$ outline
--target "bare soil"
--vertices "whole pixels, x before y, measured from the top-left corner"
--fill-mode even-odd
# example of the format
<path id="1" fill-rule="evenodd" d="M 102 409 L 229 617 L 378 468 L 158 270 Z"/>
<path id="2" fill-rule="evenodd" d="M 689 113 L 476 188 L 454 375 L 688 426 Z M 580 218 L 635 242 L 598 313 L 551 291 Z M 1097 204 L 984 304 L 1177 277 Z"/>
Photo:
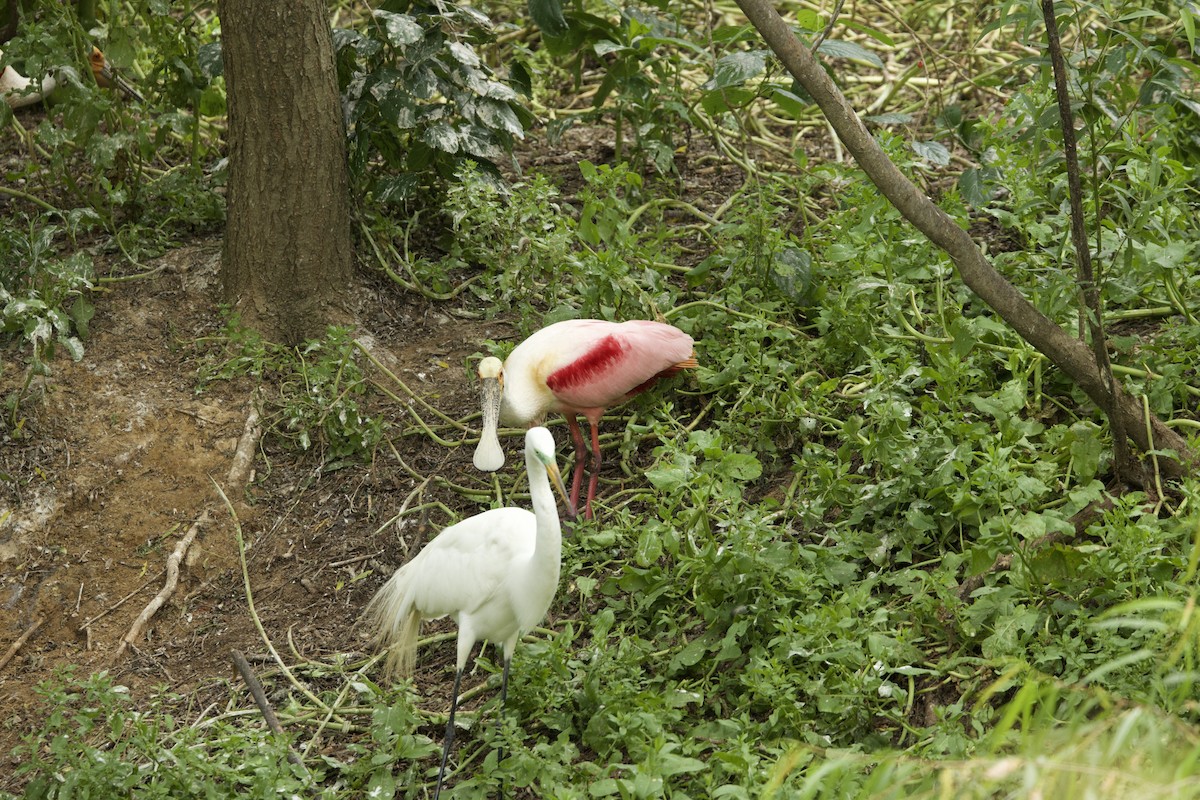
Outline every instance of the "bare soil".
<path id="1" fill-rule="evenodd" d="M 116 283 L 98 297 L 85 357 L 78 364 L 60 355 L 49 377 L 37 380 L 0 447 L 0 658 L 26 631 L 38 626 L 0 671 L 0 788 L 12 788 L 10 751 L 21 735 L 37 729 L 45 710 L 32 689 L 62 665 L 78 665 L 78 672 L 105 670 L 138 695 L 162 684 L 202 705 L 223 698 L 234 675 L 229 656 L 234 647 L 254 658 L 266 649 L 248 611 L 233 522 L 213 484 L 223 485 L 258 387 L 253 378 L 214 382 L 198 392 L 197 368 L 222 325 L 217 300 L 218 238 L 176 250 L 154 265 L 166 268 L 155 278 Z M 302 655 L 314 659 L 366 650 L 355 622 L 371 593 L 403 558 L 396 526 L 384 526 L 418 483 L 381 449 L 376 462 L 332 470 L 319 458 L 267 437 L 256 455 L 254 475 L 243 495 L 231 497 L 247 543 L 250 581 L 261 622 L 282 650 L 289 635 Z M 382 285 L 357 292 L 358 334 L 373 338 L 375 351 L 405 383 L 454 418 L 465 418 L 479 403 L 464 365 L 484 339 L 513 335 L 509 325 L 452 319 L 445 312 Z M 140 612 L 163 586 L 167 556 L 207 507 L 214 519 L 189 548 L 178 587 L 133 648 L 118 656 L 119 644 Z M 393 438 L 409 467 L 480 482 L 470 474 L 470 448 L 433 447 L 422 437 Z M 9 396 L 23 379 L 19 351 L 6 351 L 0 396 Z M 403 419 L 404 411 L 394 406 L 370 410 Z M 448 492 L 436 498 L 452 506 L 461 499 Z"/>
<path id="2" fill-rule="evenodd" d="M 257 392 L 265 393 L 264 415 L 270 417 L 273 381 L 247 377 L 200 386 L 197 369 L 221 347 L 219 301 L 220 237 L 209 237 L 174 251 L 146 267 L 163 267 L 155 277 L 109 284 L 93 298 L 96 309 L 84 358 L 76 364 L 61 354 L 23 402 L 15 424 L 0 424 L 0 657 L 32 630 L 0 672 L 0 789 L 18 789 L 11 752 L 22 736 L 38 730 L 47 711 L 33 688 L 66 664 L 79 674 L 106 670 L 138 700 L 163 686 L 187 698 L 182 720 L 214 703 L 225 707 L 233 684 L 248 709 L 253 705 L 230 664 L 234 648 L 265 669 L 271 662 L 248 607 L 233 520 L 218 498 Z M 255 472 L 244 492 L 231 498 L 246 542 L 249 580 L 262 627 L 289 659 L 327 660 L 338 654 L 366 655 L 368 644 L 356 623 L 370 596 L 401 562 L 418 535 L 416 519 L 387 525 L 419 483 L 413 472 L 488 491 L 493 483 L 471 465 L 471 447 L 437 445 L 427 436 L 402 435 L 411 424 L 405 392 L 363 359 L 371 378 L 392 391 L 400 402 L 376 392 L 367 411 L 393 421 L 394 429 L 371 463 L 336 464 L 267 435 L 255 457 Z M 415 393 L 453 419 L 463 420 L 478 410 L 477 388 L 469 366 L 484 340 L 515 338 L 517 326 L 507 320 L 479 321 L 449 304 L 432 303 L 365 274 L 349 308 L 357 336 L 372 341 L 373 353 Z M 611 161 L 610 133 L 583 127 L 569 130 L 553 151 L 524 152 L 521 162 L 558 182 L 567 200 L 579 180 L 578 160 Z M 678 189 L 698 207 L 713 210 L 741 185 L 742 175 L 732 166 L 684 158 Z M 186 553 L 178 586 L 133 646 L 117 654 L 132 623 L 163 585 L 167 558 L 205 509 L 213 518 Z M 416 681 L 432 710 L 447 710 L 452 683 L 453 645 L 422 653 Z M 24 355 L 14 348 L 1 351 L 0 397 L 11 397 L 23 380 Z M 481 505 L 435 483 L 428 497 L 462 514 L 476 513 Z M 569 467 L 568 448 L 559 443 L 564 467 Z M 467 435 L 442 433 L 457 443 Z"/>

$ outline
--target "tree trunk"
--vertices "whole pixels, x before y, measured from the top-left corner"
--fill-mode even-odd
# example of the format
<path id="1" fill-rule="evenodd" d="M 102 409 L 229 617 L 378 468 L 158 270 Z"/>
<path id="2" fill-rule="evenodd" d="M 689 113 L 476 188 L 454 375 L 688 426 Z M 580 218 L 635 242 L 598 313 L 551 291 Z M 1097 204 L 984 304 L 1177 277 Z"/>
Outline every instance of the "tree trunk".
<path id="1" fill-rule="evenodd" d="M 224 296 L 246 323 L 271 340 L 293 345 L 323 332 L 352 276 L 352 260 L 345 136 L 337 84 L 331 34 L 323 1 L 269 2 L 265 0 L 218 0 L 228 101 L 229 139 L 228 213 L 221 272 Z"/>
<path id="2" fill-rule="evenodd" d="M 769 0 L 736 0 L 739 6 L 792 76 L 808 91 L 865 173 L 903 216 L 950 256 L 965 284 L 1024 338 L 1070 378 L 1102 409 L 1111 409 L 1119 417 L 1120 425 L 1141 451 L 1174 451 L 1179 459 L 1160 456 L 1160 466 L 1164 474 L 1177 478 L 1200 464 L 1185 439 L 1152 415 L 1147 420 L 1141 403 L 1117 384 L 1115 399 L 1111 396 L 1088 346 L 1064 331 L 1035 307 L 990 264 L 968 233 L 926 196 L 888 158 L 823 69 L 772 6 Z"/>

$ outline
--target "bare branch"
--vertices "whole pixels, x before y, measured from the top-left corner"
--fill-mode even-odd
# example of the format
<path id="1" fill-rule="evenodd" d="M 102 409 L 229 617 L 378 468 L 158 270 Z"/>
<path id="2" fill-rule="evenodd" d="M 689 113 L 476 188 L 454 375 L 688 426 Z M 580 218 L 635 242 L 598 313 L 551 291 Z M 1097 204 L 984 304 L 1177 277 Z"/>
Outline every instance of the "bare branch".
<path id="1" fill-rule="evenodd" d="M 1200 459 L 1189 447 L 1185 439 L 1153 417 L 1148 428 L 1143 425 L 1142 405 L 1119 386 L 1107 386 L 1087 345 L 1071 336 L 1038 310 L 990 264 L 970 236 L 920 190 L 889 159 L 809 50 L 803 46 L 768 0 L 737 0 L 739 6 L 794 78 L 801 83 L 815 101 L 865 173 L 903 216 L 950 256 L 965 284 L 1024 338 L 1070 378 L 1102 409 L 1111 408 L 1126 432 L 1142 451 L 1174 451 L 1176 458 L 1161 458 L 1160 465 L 1167 475 L 1178 478 L 1200 464 Z"/>

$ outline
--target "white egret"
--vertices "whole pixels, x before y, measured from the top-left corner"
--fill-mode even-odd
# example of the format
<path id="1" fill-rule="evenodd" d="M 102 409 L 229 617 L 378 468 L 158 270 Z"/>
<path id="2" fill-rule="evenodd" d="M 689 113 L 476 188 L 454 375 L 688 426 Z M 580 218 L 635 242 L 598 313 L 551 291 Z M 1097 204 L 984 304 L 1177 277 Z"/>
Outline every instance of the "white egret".
<path id="1" fill-rule="evenodd" d="M 386 582 L 368 605 L 364 615 L 379 644 L 388 650 L 386 669 L 390 674 L 411 674 L 421 620 L 451 616 L 458 625 L 456 668 L 452 701 L 434 798 L 440 795 L 448 755 L 455 734 L 454 721 L 462 675 L 476 641 L 487 640 L 502 647 L 503 667 L 500 708 L 503 713 L 511 659 L 519 636 L 541 622 L 558 588 L 561 560 L 561 527 L 550 479 L 566 502 L 566 491 L 556 464 L 554 438 L 546 428 L 534 427 L 526 433 L 525 455 L 533 512 L 514 506 L 486 511 L 446 528 Z"/>

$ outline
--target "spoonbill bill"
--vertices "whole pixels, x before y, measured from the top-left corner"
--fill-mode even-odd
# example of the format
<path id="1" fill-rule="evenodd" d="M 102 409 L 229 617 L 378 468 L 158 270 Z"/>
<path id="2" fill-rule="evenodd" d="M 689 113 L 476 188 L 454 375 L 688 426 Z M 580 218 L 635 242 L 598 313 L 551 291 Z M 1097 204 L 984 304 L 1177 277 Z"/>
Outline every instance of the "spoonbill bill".
<path id="1" fill-rule="evenodd" d="M 21 74 L 9 64 L 0 73 L 0 92 L 9 107 L 14 109 L 28 106 L 38 103 L 52 92 L 57 85 L 57 81 L 54 76 L 48 75 L 43 78 L 35 91 L 27 92 L 33 80 Z M 0 51 L 1 59 L 4 51 Z"/>
<path id="2" fill-rule="evenodd" d="M 503 664 L 501 714 L 505 704 L 511 659 L 519 636 L 541 622 L 556 592 L 561 568 L 561 526 L 550 480 L 566 502 L 566 491 L 556 464 L 554 436 L 544 427 L 533 427 L 525 435 L 525 455 L 533 512 L 513 506 L 485 511 L 446 528 L 388 580 L 368 604 L 364 616 L 375 635 L 375 641 L 387 649 L 386 671 L 391 674 L 411 675 L 421 620 L 451 616 L 458 624 L 456 668 L 452 700 L 435 795 L 440 796 L 448 756 L 455 734 L 454 721 L 462 675 L 475 642 L 485 639 L 502 646 Z"/>
<path id="3" fill-rule="evenodd" d="M 602 458 L 598 440 L 598 424 L 605 410 L 646 390 L 659 379 L 697 366 L 692 337 L 672 325 L 640 320 L 619 323 L 591 319 L 565 320 L 539 330 L 517 346 L 503 363 L 495 357 L 484 358 L 479 365 L 483 411 L 483 431 L 472 461 L 482 471 L 495 471 L 504 465 L 504 455 L 497 436 L 498 422 L 514 426 L 540 424 L 549 411 L 564 413 L 576 448 L 570 503 L 573 509 L 578 506 L 586 449 L 577 417 L 581 413 L 589 422 L 591 434 L 591 471 L 585 505 L 587 518 L 591 518 Z"/>

